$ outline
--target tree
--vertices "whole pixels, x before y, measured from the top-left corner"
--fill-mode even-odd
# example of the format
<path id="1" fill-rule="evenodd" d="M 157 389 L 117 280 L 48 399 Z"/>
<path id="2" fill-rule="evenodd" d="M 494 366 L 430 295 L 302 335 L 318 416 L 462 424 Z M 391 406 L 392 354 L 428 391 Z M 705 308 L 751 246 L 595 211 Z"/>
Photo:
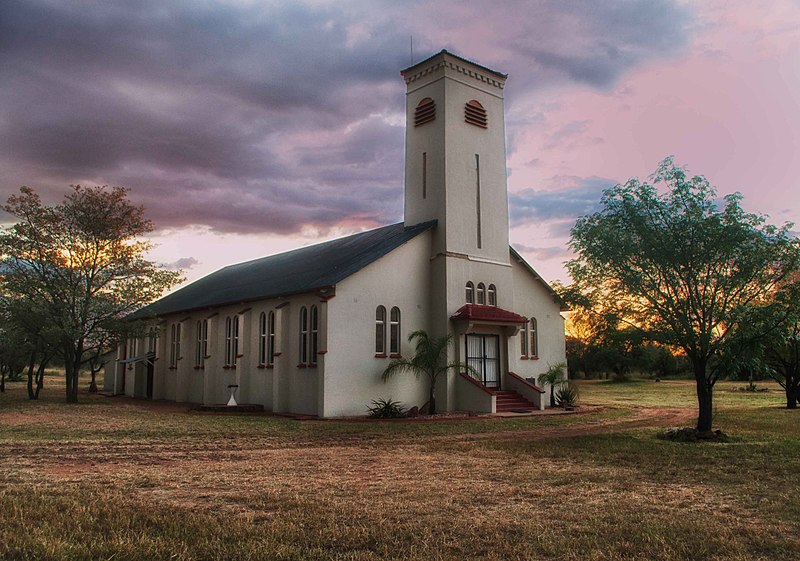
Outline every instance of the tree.
<path id="1" fill-rule="evenodd" d="M 48 341 L 65 365 L 67 402 L 78 402 L 78 372 L 94 351 L 127 330 L 123 317 L 162 295 L 165 290 L 180 280 L 180 273 L 161 268 L 143 257 L 152 244 L 138 239 L 152 230 L 152 223 L 144 217 L 144 208 L 131 204 L 124 188 L 73 186 L 61 204 L 46 207 L 32 188 L 22 187 L 19 194 L 9 198 L 3 209 L 17 218 L 18 222 L 0 232 L 0 254 L 4 258 L 0 286 L 7 297 L 21 305 L 40 310 L 46 320 Z"/>
<path id="2" fill-rule="evenodd" d="M 752 322 L 747 325 L 747 331 L 754 332 L 758 339 L 745 350 L 751 364 L 746 365 L 751 372 L 760 367 L 785 390 L 787 409 L 796 409 L 800 395 L 800 273 L 779 286 L 774 299 L 775 305 L 762 307 Z"/>
<path id="3" fill-rule="evenodd" d="M 451 370 L 461 370 L 474 373 L 474 369 L 468 365 L 454 361 L 447 362 L 447 351 L 453 340 L 452 335 L 431 338 L 425 330 L 417 330 L 410 334 L 408 339 L 412 344 L 416 340 L 415 355 L 410 359 L 402 358 L 394 359 L 386 368 L 382 374 L 382 379 L 385 381 L 396 374 L 403 373 L 411 373 L 416 377 L 425 376 L 429 383 L 429 414 L 436 414 L 435 388 L 438 379 Z"/>
<path id="4" fill-rule="evenodd" d="M 555 387 L 565 381 L 566 364 L 562 362 L 555 365 L 549 365 L 548 370 L 538 376 L 538 382 L 541 384 L 550 384 L 550 407 L 556 407 Z"/>
<path id="5" fill-rule="evenodd" d="M 0 307 L 0 393 L 5 392 L 5 383 L 7 378 L 12 379 L 16 379 L 21 376 L 25 366 L 26 352 L 24 347 L 25 343 L 24 339 L 13 324 L 5 307 Z"/>
<path id="6" fill-rule="evenodd" d="M 29 399 L 33 400 L 37 399 L 44 385 L 44 372 L 55 353 L 52 341 L 53 329 L 40 302 L 26 302 L 16 298 L 5 296 L 0 299 L 0 307 L 6 334 L 11 340 L 7 342 L 14 352 L 22 356 L 27 365 L 27 391 Z"/>
<path id="7" fill-rule="evenodd" d="M 788 322 L 778 331 L 777 336 L 765 349 L 767 362 L 770 367 L 768 371 L 773 378 L 778 382 L 785 391 L 787 407 L 789 409 L 796 409 L 800 398 L 800 321 L 796 317 L 794 321 Z"/>
<path id="8" fill-rule="evenodd" d="M 571 233 L 571 246 L 578 256 L 567 264 L 574 283 L 564 292 L 571 305 L 591 309 L 597 306 L 611 306 L 617 314 L 632 326 L 645 331 L 657 342 L 682 348 L 691 364 L 695 378 L 699 411 L 697 429 L 704 432 L 712 430 L 713 388 L 721 373 L 714 364 L 740 326 L 747 324 L 754 310 L 769 305 L 776 287 L 798 266 L 798 241 L 789 236 L 789 225 L 779 228 L 767 224 L 763 216 L 744 212 L 740 205 L 741 194 L 726 195 L 722 209 L 717 207 L 716 192 L 703 176 L 690 177 L 668 157 L 650 178 L 653 184 L 631 179 L 604 192 L 600 211 L 578 220 Z"/>

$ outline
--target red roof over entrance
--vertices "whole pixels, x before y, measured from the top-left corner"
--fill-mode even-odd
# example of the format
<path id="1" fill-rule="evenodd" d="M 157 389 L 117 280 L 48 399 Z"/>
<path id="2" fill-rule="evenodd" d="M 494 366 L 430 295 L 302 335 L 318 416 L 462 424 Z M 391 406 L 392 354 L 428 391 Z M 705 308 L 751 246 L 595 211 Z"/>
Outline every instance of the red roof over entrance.
<path id="1" fill-rule="evenodd" d="M 470 304 L 466 304 L 458 310 L 449 318 L 454 321 L 462 321 L 485 322 L 515 324 L 523 324 L 527 323 L 527 318 L 513 312 L 494 306 Z"/>

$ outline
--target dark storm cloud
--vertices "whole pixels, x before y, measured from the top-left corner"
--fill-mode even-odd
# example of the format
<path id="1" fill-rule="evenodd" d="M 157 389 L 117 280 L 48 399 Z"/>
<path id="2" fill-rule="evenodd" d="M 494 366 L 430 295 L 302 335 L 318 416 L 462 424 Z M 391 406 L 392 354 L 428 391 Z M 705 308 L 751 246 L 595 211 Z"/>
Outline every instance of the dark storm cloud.
<path id="1" fill-rule="evenodd" d="M 594 0 L 553 0 L 537 3 L 537 14 L 542 22 L 543 35 L 522 34 L 514 40 L 514 47 L 522 57 L 527 57 L 540 71 L 533 79 L 540 80 L 544 77 L 554 79 L 559 77 L 601 88 L 609 87 L 627 70 L 648 61 L 669 56 L 683 49 L 687 44 L 691 13 L 687 6 L 668 0 L 632 0 L 621 2 L 598 2 Z"/>
<path id="2" fill-rule="evenodd" d="M 323 229 L 347 222 L 374 225 L 401 219 L 403 172 L 403 86 L 397 72 L 408 64 L 408 35 L 413 32 L 425 55 L 444 46 L 479 59 L 483 49 L 503 53 L 495 57 L 502 68 L 520 78 L 517 94 L 554 80 L 570 79 L 600 86 L 610 83 L 627 68 L 678 49 L 685 38 L 685 13 L 670 2 L 626 2 L 616 7 L 594 2 L 520 2 L 487 14 L 483 1 L 456 7 L 451 3 L 338 2 L 326 5 L 160 1 L 57 2 L 4 0 L 0 5 L 0 181 L 0 199 L 26 184 L 39 188 L 47 200 L 58 199 L 71 182 L 119 184 L 130 187 L 134 201 L 145 205 L 159 229 L 196 224 L 227 232 L 295 232 L 308 224 Z M 497 44 L 480 45 L 480 35 L 469 31 L 479 14 L 490 28 L 508 30 L 487 39 Z M 533 213 L 520 193 L 522 216 Z"/>
<path id="3" fill-rule="evenodd" d="M 517 193 L 509 193 L 509 206 L 510 218 L 513 225 L 518 225 L 535 222 L 572 223 L 578 218 L 598 210 L 603 190 L 610 188 L 617 183 L 612 180 L 596 177 L 588 178 L 570 178 L 575 186 L 555 191 L 550 191 L 527 189 Z M 562 182 L 566 179 L 561 177 Z"/>

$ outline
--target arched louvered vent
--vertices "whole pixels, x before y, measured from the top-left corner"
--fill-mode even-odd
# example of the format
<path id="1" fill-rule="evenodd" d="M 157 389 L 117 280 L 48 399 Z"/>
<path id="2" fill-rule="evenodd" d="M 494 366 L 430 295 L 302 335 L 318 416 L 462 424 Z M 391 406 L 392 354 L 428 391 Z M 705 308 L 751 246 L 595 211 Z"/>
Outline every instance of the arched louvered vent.
<path id="1" fill-rule="evenodd" d="M 483 128 L 487 128 L 488 123 L 486 110 L 483 107 L 477 100 L 472 100 L 465 104 L 465 121 L 470 124 Z"/>
<path id="2" fill-rule="evenodd" d="M 434 120 L 436 116 L 435 109 L 435 102 L 430 98 L 425 98 L 419 102 L 419 103 L 415 110 L 414 121 L 415 127 L 425 124 Z"/>

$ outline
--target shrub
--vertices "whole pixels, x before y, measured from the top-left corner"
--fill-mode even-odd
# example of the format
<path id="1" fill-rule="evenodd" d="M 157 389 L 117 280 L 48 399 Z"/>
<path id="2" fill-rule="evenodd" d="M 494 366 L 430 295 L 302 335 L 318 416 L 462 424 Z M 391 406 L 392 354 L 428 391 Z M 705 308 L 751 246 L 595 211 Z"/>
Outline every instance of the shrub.
<path id="1" fill-rule="evenodd" d="M 556 402 L 558 406 L 565 408 L 572 408 L 577 404 L 579 393 L 576 385 L 567 381 L 556 391 Z"/>
<path id="2" fill-rule="evenodd" d="M 372 400 L 372 406 L 368 408 L 370 417 L 375 418 L 399 418 L 404 416 L 406 410 L 399 402 L 387 399 Z"/>

